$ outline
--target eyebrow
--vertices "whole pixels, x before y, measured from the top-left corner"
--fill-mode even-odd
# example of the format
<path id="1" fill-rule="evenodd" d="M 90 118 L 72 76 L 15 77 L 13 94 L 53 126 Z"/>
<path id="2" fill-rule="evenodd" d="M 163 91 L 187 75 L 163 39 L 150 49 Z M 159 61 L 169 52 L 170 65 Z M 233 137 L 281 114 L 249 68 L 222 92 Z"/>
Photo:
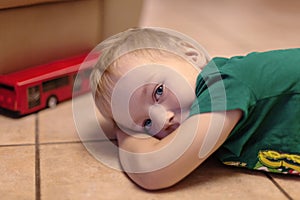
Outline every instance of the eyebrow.
<path id="1" fill-rule="evenodd" d="M 147 84 L 143 86 L 140 96 L 140 99 L 144 99 L 142 98 L 145 97 L 143 98 L 148 97 L 149 91 L 148 87 L 146 86 L 150 85 L 148 82 Z M 151 98 L 152 96 L 152 90 L 151 92 Z"/>

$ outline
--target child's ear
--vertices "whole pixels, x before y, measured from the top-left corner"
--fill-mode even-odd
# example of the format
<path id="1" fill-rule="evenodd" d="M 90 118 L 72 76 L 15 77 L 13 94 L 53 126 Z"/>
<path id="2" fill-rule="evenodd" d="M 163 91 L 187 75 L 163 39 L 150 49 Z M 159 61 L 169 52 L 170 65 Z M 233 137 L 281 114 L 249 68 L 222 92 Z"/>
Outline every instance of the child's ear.
<path id="1" fill-rule="evenodd" d="M 181 41 L 177 44 L 182 47 L 184 55 L 188 58 L 190 62 L 191 62 L 195 65 L 201 69 L 207 64 L 209 60 L 208 59 L 204 52 L 196 48 L 191 44 L 187 42 L 183 41 Z"/>

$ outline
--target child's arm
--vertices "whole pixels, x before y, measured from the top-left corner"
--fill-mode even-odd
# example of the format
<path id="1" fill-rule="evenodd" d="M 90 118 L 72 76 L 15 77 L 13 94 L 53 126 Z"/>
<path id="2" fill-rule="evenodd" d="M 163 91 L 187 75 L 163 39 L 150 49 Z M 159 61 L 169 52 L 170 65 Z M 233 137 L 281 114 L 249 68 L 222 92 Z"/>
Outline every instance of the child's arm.
<path id="1" fill-rule="evenodd" d="M 233 111 L 210 113 L 201 114 L 193 116 L 188 119 L 176 130 L 166 137 L 161 140 L 151 137 L 143 138 L 130 136 L 121 131 L 117 132 L 118 139 L 120 150 L 120 161 L 126 172 L 132 180 L 142 187 L 148 189 L 159 189 L 171 186 L 181 180 L 197 167 L 223 143 L 242 115 L 241 110 L 233 110 Z M 199 155 L 200 149 L 203 145 L 204 140 L 208 147 L 211 143 L 211 148 L 205 147 L 208 153 Z M 215 143 L 205 139 L 206 134 L 209 134 L 207 138 L 212 139 Z M 173 157 L 175 158 L 172 163 L 167 160 Z M 181 153 L 178 157 L 174 156 L 180 152 Z"/>

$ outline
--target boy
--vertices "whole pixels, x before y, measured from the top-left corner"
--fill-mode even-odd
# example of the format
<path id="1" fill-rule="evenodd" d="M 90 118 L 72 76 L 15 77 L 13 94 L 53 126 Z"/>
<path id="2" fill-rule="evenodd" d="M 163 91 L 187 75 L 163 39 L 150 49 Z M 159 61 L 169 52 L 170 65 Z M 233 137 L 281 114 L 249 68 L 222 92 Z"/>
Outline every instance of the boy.
<path id="1" fill-rule="evenodd" d="M 299 174 L 300 170 L 300 125 L 299 121 L 300 113 L 300 84 L 298 80 L 300 76 L 300 49 L 280 50 L 261 53 L 253 53 L 244 57 L 240 56 L 229 59 L 223 58 L 214 58 L 211 62 L 204 49 L 191 39 L 170 30 L 154 28 L 138 28 L 129 30 L 114 36 L 106 40 L 97 47 L 102 54 L 91 76 L 91 84 L 96 104 L 100 112 L 104 117 L 100 123 L 105 133 L 114 133 L 118 139 L 120 161 L 124 170 L 134 182 L 146 189 L 158 189 L 168 187 L 180 181 L 198 166 L 209 156 L 218 149 L 217 154 L 224 163 L 255 169 L 277 172 Z"/>

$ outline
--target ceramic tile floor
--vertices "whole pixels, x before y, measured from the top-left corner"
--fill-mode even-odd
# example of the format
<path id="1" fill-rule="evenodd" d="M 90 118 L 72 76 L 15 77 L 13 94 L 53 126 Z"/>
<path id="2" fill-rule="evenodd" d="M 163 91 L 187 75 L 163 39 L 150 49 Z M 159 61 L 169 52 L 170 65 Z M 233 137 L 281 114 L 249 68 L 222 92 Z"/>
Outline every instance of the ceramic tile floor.
<path id="1" fill-rule="evenodd" d="M 115 152 L 107 152 L 106 162 L 100 162 L 85 148 L 76 131 L 72 110 L 72 102 L 68 101 L 58 105 L 56 109 L 50 109 L 18 119 L 11 119 L 0 114 L 0 199 L 11 200 L 18 199 L 63 199 L 153 199 L 228 199 L 232 200 L 239 199 L 247 200 L 252 199 L 300 199 L 300 181 L 299 177 L 275 175 L 224 166 L 212 157 L 181 182 L 169 189 L 153 192 L 142 190 L 131 182 L 122 172 L 108 167 L 115 164 Z M 161 26 L 175 29 L 191 36 L 197 40 L 214 56 L 218 55 L 227 56 L 245 53 L 251 51 L 259 51 L 277 48 L 300 47 L 300 22 L 299 1 L 293 0 L 282 1 L 276 0 L 235 0 L 214 1 L 206 0 L 163 0 L 145 1 L 145 8 L 142 16 L 141 25 L 154 26 Z M 112 143 L 92 133 L 83 144 L 90 145 L 90 151 L 99 152 Z M 84 96 L 79 98 L 83 99 L 88 97 Z"/>
<path id="2" fill-rule="evenodd" d="M 142 190 L 134 184 L 121 172 L 111 168 L 105 163 L 98 161 L 93 155 L 88 152 L 78 137 L 73 120 L 72 107 L 72 101 L 59 104 L 55 109 L 49 109 L 18 119 L 8 118 L 0 115 L 0 131 L 1 135 L 0 152 L 0 193 L 1 199 L 109 199 L 245 199 L 297 199 L 300 195 L 299 190 L 300 184 L 298 177 L 268 175 L 260 172 L 250 171 L 238 168 L 226 167 L 212 157 L 180 183 L 171 188 L 160 191 L 152 192 Z M 99 147 L 106 145 L 109 141 L 99 139 L 92 141 Z"/>

